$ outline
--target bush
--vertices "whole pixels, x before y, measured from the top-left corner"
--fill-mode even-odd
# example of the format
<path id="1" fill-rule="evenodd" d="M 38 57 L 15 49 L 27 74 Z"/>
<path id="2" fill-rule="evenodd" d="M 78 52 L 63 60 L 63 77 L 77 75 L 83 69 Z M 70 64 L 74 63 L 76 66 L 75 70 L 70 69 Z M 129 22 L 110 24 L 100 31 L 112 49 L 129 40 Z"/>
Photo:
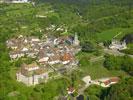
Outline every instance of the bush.
<path id="1" fill-rule="evenodd" d="M 119 52 L 124 52 L 122 53 L 133 55 L 133 49 L 124 49 L 126 50 L 122 50 Z"/>
<path id="2" fill-rule="evenodd" d="M 105 56 L 104 67 L 105 67 L 110 70 L 123 70 L 127 72 L 131 75 L 133 75 L 133 66 L 132 68 L 133 64 L 133 59 L 127 56 L 125 56 L 119 57 L 121 56 L 117 57 L 112 55 L 107 55 Z"/>
<path id="3" fill-rule="evenodd" d="M 86 42 L 81 43 L 83 53 L 84 52 L 92 52 L 96 51 L 96 49 L 92 43 L 88 41 L 84 41 Z"/>

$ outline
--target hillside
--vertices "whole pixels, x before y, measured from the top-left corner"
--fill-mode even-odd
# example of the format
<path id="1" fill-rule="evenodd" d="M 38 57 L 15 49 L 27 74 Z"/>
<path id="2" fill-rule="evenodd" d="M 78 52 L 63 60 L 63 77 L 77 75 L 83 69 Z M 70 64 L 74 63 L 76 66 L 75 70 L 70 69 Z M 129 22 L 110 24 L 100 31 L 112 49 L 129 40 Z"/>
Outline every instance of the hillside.
<path id="1" fill-rule="evenodd" d="M 64 24 L 70 34 L 77 32 L 79 35 L 81 40 L 88 39 L 94 39 L 96 40 L 100 38 L 103 38 L 106 40 L 106 36 L 105 39 L 103 34 L 108 34 L 108 29 L 109 30 L 114 30 L 116 31 L 109 32 L 110 35 L 114 36 L 120 32 L 124 32 L 122 33 L 125 34 L 131 32 L 132 32 L 132 20 L 133 16 L 132 11 L 132 6 L 131 6 L 126 2 L 123 0 L 118 6 L 118 1 L 111 1 L 113 2 L 106 0 L 101 2 L 98 0 L 88 0 L 79 1 L 72 0 L 74 1 L 60 0 L 56 0 L 54 1 L 41 0 L 45 2 L 44 4 L 38 4 L 34 7 L 30 4 L 1 4 L 1 11 L 0 9 L 1 15 L 0 17 L 1 21 L 1 33 L 7 33 L 9 30 L 9 33 L 17 33 L 17 30 L 22 33 L 35 34 L 37 33 L 40 34 L 38 30 L 41 29 L 45 31 L 44 29 L 50 25 L 48 24 L 54 24 L 58 26 L 62 26 Z M 39 14 L 43 16 L 47 16 L 47 18 L 37 18 L 36 15 L 40 15 Z M 3 26 L 6 26 L 6 31 L 4 30 Z M 35 30 L 32 33 L 31 30 Z M 111 37 L 107 39 L 111 39 L 113 37 Z M 28 28 L 23 28 L 23 27 L 27 27 Z M 92 3 L 92 1 L 96 1 Z M 8 24 L 7 26 L 7 22 L 8 20 Z M 86 3 L 83 5 L 81 4 Z M 106 33 L 103 32 L 107 31 Z M 50 12 L 53 11 L 55 12 Z"/>
<path id="2" fill-rule="evenodd" d="M 132 38 L 133 28 L 133 0 L 32 0 L 35 1 L 35 5 L 31 3 L 18 4 L 0 3 L 0 100 L 55 100 L 56 97 L 61 96 L 66 96 L 67 94 L 66 88 L 73 84 L 77 90 L 80 85 L 85 84 L 80 80 L 87 75 L 91 75 L 92 79 L 96 79 L 104 77 L 108 77 L 119 76 L 124 82 L 119 83 L 123 86 L 125 83 L 125 77 L 131 77 L 128 72 L 129 71 L 132 70 L 132 58 L 128 59 L 124 56 L 123 60 L 118 60 L 122 57 L 110 57 L 108 63 L 112 67 L 116 67 L 112 65 L 116 65 L 118 67 L 122 66 L 122 69 L 112 70 L 108 70 L 104 65 L 104 53 L 102 48 L 98 46 L 99 43 L 112 40 L 113 37 L 120 33 L 121 33 L 117 38 L 121 40 L 124 36 L 127 42 L 132 42 Z M 6 42 L 8 39 L 15 38 L 19 35 L 30 36 L 36 36 L 40 39 L 44 39 L 45 34 L 52 36 L 58 37 L 66 35 L 74 35 L 76 32 L 83 47 L 84 51 L 82 51 L 78 54 L 76 56 L 79 61 L 79 69 L 70 75 L 65 74 L 63 78 L 59 79 L 53 80 L 45 84 L 40 84 L 36 86 L 27 87 L 23 84 L 16 81 L 16 73 L 20 66 L 24 61 L 30 63 L 34 59 L 26 58 L 19 59 L 13 62 L 10 60 L 9 53 L 10 49 L 6 48 Z M 100 88 L 94 87 L 94 90 L 90 88 L 89 92 L 84 93 L 87 96 L 91 96 L 95 100 L 116 100 L 116 94 L 122 91 L 118 91 L 112 87 L 108 90 Z M 129 88 L 128 86 L 128 95 L 132 100 L 132 96 L 130 88 L 131 86 L 129 84 L 133 82 L 128 82 Z M 91 59 L 96 59 L 94 58 L 101 57 L 103 58 L 95 62 L 91 62 Z M 123 65 L 126 66 L 128 65 L 128 71 L 123 70 Z M 119 85 L 114 86 L 119 88 L 117 89 L 122 89 Z M 132 43 L 128 46 L 133 49 Z M 129 54 L 133 54 L 131 49 Z M 110 63 L 111 61 L 117 63 Z M 61 28 L 63 30 L 57 30 Z M 124 64 L 119 62 L 125 62 Z M 14 96 L 10 96 L 11 93 Z M 118 96 L 123 95 L 122 93 Z M 115 97 L 113 99 L 113 94 Z M 122 96 L 125 99 L 119 99 L 121 100 L 126 99 Z M 125 86 L 124 89 L 127 89 Z M 89 52 L 83 52 L 88 51 Z"/>

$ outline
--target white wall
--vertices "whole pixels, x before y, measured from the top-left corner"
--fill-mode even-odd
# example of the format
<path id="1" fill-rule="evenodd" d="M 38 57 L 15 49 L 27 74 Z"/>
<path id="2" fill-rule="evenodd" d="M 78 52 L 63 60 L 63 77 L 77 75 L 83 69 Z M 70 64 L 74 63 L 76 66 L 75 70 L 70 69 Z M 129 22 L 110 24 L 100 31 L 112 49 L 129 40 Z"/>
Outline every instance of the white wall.
<path id="1" fill-rule="evenodd" d="M 39 83 L 39 79 L 43 79 L 47 81 L 48 77 L 48 73 L 44 73 L 40 75 L 36 75 L 29 77 L 27 77 L 21 74 L 22 73 L 18 73 L 16 74 L 17 78 L 17 81 L 21 82 L 29 86 L 32 85 L 40 84 Z M 33 79 L 34 79 L 34 80 L 33 81 Z M 34 82 L 34 83 L 33 84 L 33 82 Z"/>
<path id="2" fill-rule="evenodd" d="M 21 74 L 22 73 L 17 73 L 17 81 L 21 82 L 29 86 L 30 85 L 32 85 L 33 79 L 32 77 L 27 77 Z"/>

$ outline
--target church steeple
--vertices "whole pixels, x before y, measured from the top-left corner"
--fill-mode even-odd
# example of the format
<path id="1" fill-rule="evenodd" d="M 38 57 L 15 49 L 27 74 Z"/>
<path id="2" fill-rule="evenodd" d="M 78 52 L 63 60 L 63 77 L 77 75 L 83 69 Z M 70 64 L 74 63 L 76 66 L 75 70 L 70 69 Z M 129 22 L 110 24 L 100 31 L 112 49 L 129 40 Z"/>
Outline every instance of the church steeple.
<path id="1" fill-rule="evenodd" d="M 123 47 L 125 47 L 126 49 L 127 45 L 126 47 L 126 43 L 125 39 L 122 43 Z"/>
<path id="2" fill-rule="evenodd" d="M 77 33 L 75 33 L 74 41 L 74 45 L 79 45 L 80 42 L 79 42 Z"/>

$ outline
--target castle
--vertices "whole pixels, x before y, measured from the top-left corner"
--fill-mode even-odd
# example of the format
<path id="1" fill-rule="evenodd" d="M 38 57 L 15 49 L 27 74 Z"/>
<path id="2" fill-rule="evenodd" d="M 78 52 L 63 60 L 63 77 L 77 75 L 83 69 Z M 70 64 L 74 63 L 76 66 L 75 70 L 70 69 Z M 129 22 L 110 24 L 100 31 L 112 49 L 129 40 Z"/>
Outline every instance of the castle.
<path id="1" fill-rule="evenodd" d="M 126 43 L 125 41 L 121 42 L 118 41 L 114 39 L 113 38 L 112 42 L 109 47 L 111 49 L 122 50 L 127 48 Z"/>
<path id="2" fill-rule="evenodd" d="M 35 62 L 31 64 L 26 65 L 28 64 L 23 64 L 19 70 L 16 74 L 17 78 L 17 81 L 21 82 L 27 85 L 28 86 L 34 85 L 44 82 L 46 82 L 48 78 L 48 73 L 45 68 L 41 67 L 39 67 Z"/>

